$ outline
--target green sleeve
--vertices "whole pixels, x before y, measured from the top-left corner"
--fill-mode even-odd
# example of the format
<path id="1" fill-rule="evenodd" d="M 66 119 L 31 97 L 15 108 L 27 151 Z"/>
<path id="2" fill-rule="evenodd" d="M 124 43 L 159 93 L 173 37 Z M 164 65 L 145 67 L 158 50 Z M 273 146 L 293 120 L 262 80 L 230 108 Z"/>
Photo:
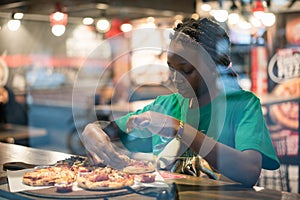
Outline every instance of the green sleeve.
<path id="1" fill-rule="evenodd" d="M 262 155 L 262 167 L 265 169 L 270 169 L 270 170 L 279 168 L 279 162 L 268 130 L 262 113 L 260 101 L 257 97 L 253 95 L 250 99 L 250 101 L 248 97 L 248 102 L 239 107 L 239 111 L 235 114 L 238 116 L 239 122 L 237 123 L 235 141 L 236 148 L 242 151 L 245 150 L 250 149 L 259 151 Z"/>
<path id="2" fill-rule="evenodd" d="M 163 95 L 156 98 L 154 102 L 146 106 L 142 109 L 128 114 L 116 120 L 115 120 L 119 127 L 119 135 L 121 140 L 123 144 L 129 151 L 136 152 L 153 152 L 153 146 L 155 146 L 162 142 L 161 137 L 158 135 L 153 134 L 147 130 L 134 130 L 129 134 L 126 133 L 126 123 L 129 117 L 133 115 L 139 114 L 150 110 L 153 111 L 162 113 L 179 119 L 181 115 L 181 102 L 183 101 L 183 97 L 178 94 L 172 94 L 170 95 Z"/>
<path id="3" fill-rule="evenodd" d="M 117 124 L 119 128 L 119 132 L 118 132 L 120 139 L 123 144 L 129 151 L 134 152 L 146 152 L 144 153 L 152 152 L 152 143 L 151 134 L 150 132 L 146 130 L 142 131 L 133 130 L 133 132 L 129 134 L 126 133 L 126 123 L 128 119 L 130 116 L 145 112 L 149 110 L 151 106 L 151 104 L 142 109 L 135 112 L 133 112 L 121 117 L 115 121 Z M 142 136 L 145 135 L 147 136 Z"/>

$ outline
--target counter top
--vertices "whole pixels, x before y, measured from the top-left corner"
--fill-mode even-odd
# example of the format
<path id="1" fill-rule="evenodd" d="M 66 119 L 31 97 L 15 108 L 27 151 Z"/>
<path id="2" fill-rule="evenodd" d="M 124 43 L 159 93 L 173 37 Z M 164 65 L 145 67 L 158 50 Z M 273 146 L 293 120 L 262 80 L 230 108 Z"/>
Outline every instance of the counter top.
<path id="1" fill-rule="evenodd" d="M 176 183 L 179 195 L 179 199 L 235 199 L 248 200 L 267 199 L 271 200 L 288 199 L 292 200 L 300 199 L 300 195 L 298 194 L 278 191 L 261 188 L 245 188 L 238 184 L 224 182 L 203 178 L 187 176 L 181 177 L 172 176 L 165 178 L 165 181 L 171 185 L 171 183 Z M 7 199 L 45 199 L 45 197 L 41 198 L 36 196 L 32 196 L 22 192 L 13 193 L 9 192 L 8 185 L 5 181 L 6 177 L 6 171 L 3 170 L 3 164 L 7 162 L 24 162 L 32 164 L 43 165 L 52 164 L 59 160 L 67 158 L 73 155 L 64 153 L 46 150 L 37 149 L 29 147 L 25 147 L 20 145 L 10 144 L 0 142 L 0 176 L 1 179 L 0 184 L 0 196 L 1 196 Z M 128 199 L 132 200 L 135 199 L 156 199 L 155 197 L 143 196 L 137 193 L 127 192 L 119 195 L 102 197 L 106 199 L 121 199 L 119 200 Z M 151 188 L 146 188 L 145 191 L 139 192 L 145 194 L 147 190 L 151 190 Z"/>

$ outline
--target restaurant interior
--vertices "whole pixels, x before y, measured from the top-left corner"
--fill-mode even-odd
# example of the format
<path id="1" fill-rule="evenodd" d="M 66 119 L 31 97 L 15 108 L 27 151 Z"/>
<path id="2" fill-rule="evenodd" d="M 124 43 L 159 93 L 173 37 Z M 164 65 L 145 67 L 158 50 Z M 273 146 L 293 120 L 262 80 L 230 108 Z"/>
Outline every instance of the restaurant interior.
<path id="1" fill-rule="evenodd" d="M 238 73 L 241 87 L 256 94 L 260 99 L 266 122 L 278 157 L 281 162 L 281 167 L 274 171 L 263 170 L 258 185 L 275 190 L 296 193 L 300 193 L 299 114 L 300 82 L 300 0 L 175 0 L 84 0 L 2 0 L 0 4 L 0 71 L 0 87 L 6 86 L 13 91 L 15 100 L 19 105 L 18 109 L 9 111 L 12 115 L 19 116 L 25 111 L 25 119 L 7 120 L 1 109 L 0 124 L 0 142 L 9 143 L 84 156 L 86 153 L 79 136 L 86 124 L 99 120 L 108 121 L 145 106 L 159 95 L 171 94 L 174 90 L 166 61 L 165 53 L 169 40 L 168 35 L 171 28 L 187 17 L 199 18 L 208 17 L 220 23 L 228 32 L 232 45 L 230 54 L 233 69 Z"/>

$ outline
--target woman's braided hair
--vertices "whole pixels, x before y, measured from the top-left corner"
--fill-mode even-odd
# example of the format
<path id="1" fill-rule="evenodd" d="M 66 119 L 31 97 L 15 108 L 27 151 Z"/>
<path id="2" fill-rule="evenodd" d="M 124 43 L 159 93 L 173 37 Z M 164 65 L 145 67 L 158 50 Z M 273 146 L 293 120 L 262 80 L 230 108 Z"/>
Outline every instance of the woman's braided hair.
<path id="1" fill-rule="evenodd" d="M 213 21 L 206 18 L 197 20 L 190 18 L 183 21 L 183 23 L 179 23 L 174 29 L 176 35 L 176 31 L 178 34 L 183 33 L 187 35 L 201 45 L 208 53 L 212 58 L 215 63 L 221 65 L 225 66 L 229 66 L 230 62 L 230 42 L 229 37 L 227 33 L 220 25 Z"/>
<path id="2" fill-rule="evenodd" d="M 203 18 L 198 20 L 192 19 L 194 18 L 189 18 L 178 24 L 174 29 L 175 33 L 171 36 L 171 40 L 173 40 L 183 33 L 188 37 L 181 37 L 184 42 L 188 42 L 194 45 L 201 45 L 208 53 L 217 66 L 216 67 L 224 81 L 226 81 L 227 85 L 232 86 L 235 88 L 240 88 L 238 81 L 238 76 L 236 72 L 232 69 L 230 57 L 230 41 L 229 37 L 227 33 L 223 27 L 217 23 L 207 18 Z"/>

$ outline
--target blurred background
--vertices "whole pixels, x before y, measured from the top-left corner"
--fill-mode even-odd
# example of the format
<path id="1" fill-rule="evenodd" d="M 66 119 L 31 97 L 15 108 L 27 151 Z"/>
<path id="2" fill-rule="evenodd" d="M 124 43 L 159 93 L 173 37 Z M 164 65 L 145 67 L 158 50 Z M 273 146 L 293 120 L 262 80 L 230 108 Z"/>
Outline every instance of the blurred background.
<path id="1" fill-rule="evenodd" d="M 0 8 L 0 85 L 10 88 L 19 107 L 9 111 L 12 116 L 20 115 L 23 110 L 26 115 L 25 120 L 6 121 L 0 130 L 0 138 L 2 142 L 7 142 L 40 148 L 84 155 L 84 151 L 77 133 L 88 123 L 97 120 L 111 120 L 132 110 L 140 108 L 152 101 L 158 95 L 172 93 L 174 89 L 170 80 L 166 63 L 165 52 L 168 42 L 168 30 L 187 17 L 201 18 L 208 17 L 218 22 L 228 31 L 232 45 L 232 66 L 239 75 L 239 80 L 242 87 L 257 94 L 263 104 L 263 110 L 277 154 L 283 164 L 280 170 L 273 172 L 263 171 L 259 185 L 285 191 L 299 192 L 299 135 L 300 59 L 300 1 L 296 0 L 168 0 L 113 0 L 109 1 L 99 0 L 22 0 L 1 0 Z M 139 32 L 135 30 L 149 28 L 157 31 Z M 150 47 L 154 48 L 134 51 L 136 47 Z"/>

